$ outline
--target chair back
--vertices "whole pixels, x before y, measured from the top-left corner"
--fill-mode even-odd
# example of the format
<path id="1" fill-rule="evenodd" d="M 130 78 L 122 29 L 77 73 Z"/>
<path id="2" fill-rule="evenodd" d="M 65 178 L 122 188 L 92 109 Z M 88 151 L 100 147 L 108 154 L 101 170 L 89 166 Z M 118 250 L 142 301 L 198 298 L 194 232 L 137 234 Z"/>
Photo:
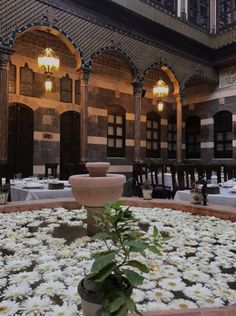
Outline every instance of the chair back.
<path id="1" fill-rule="evenodd" d="M 223 166 L 224 176 L 224 181 L 227 181 L 233 178 L 236 178 L 236 165 L 225 165 Z"/>
<path id="2" fill-rule="evenodd" d="M 201 165 L 201 173 L 206 179 L 207 180 L 211 180 L 211 178 L 213 174 L 213 172 L 216 173 L 217 178 L 217 182 L 220 183 L 221 181 L 221 165 L 211 164 L 207 164 L 209 165 Z"/>

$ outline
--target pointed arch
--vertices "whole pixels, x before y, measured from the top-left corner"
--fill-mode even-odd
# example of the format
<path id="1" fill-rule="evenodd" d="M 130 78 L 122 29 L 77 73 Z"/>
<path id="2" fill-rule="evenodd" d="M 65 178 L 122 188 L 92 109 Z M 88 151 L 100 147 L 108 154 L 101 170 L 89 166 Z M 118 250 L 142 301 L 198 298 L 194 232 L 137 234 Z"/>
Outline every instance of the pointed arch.
<path id="1" fill-rule="evenodd" d="M 136 66 L 131 59 L 124 50 L 119 47 L 116 47 L 112 45 L 108 46 L 106 46 L 99 49 L 91 55 L 88 64 L 89 68 L 91 68 L 95 58 L 106 52 L 114 52 L 121 56 L 127 63 L 128 66 L 132 74 L 132 76 L 134 80 L 139 78 L 138 70 Z"/>
<path id="2" fill-rule="evenodd" d="M 77 64 L 77 68 L 80 68 L 84 63 L 83 54 L 81 49 L 75 42 L 68 34 L 58 27 L 54 25 L 52 25 L 46 22 L 31 22 L 33 23 L 29 23 L 18 29 L 18 28 L 12 31 L 10 35 L 9 46 L 13 48 L 15 43 L 15 40 L 22 35 L 27 32 L 37 30 L 47 32 L 57 37 L 63 41 L 70 51 L 72 55 L 74 55 Z"/>

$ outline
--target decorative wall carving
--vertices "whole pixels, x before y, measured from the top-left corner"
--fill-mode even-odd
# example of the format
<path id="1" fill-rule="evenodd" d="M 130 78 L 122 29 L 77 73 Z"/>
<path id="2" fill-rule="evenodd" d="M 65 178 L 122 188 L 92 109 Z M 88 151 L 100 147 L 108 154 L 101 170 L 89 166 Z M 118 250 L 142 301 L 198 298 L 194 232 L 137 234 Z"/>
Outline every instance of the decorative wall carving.
<path id="1" fill-rule="evenodd" d="M 9 65 L 9 93 L 16 93 L 16 66 L 11 63 Z"/>
<path id="2" fill-rule="evenodd" d="M 231 86 L 232 86 L 236 85 L 236 67 L 230 67 L 232 68 L 225 69 L 220 72 L 220 88 Z"/>
<path id="3" fill-rule="evenodd" d="M 34 73 L 32 69 L 31 70 L 26 62 L 25 66 L 20 68 L 20 94 L 22 95 L 29 96 L 33 96 L 34 77 Z"/>

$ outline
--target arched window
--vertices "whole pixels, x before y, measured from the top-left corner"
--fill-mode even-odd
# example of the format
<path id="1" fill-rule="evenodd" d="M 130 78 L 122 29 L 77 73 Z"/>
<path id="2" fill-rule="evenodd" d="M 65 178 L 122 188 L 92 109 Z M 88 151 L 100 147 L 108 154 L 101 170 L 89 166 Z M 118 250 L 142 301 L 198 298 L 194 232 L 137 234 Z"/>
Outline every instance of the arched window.
<path id="1" fill-rule="evenodd" d="M 29 68 L 28 64 L 26 62 L 25 66 L 20 68 L 20 94 L 22 95 L 29 96 L 33 96 L 34 78 L 34 74 L 33 70 Z"/>
<path id="2" fill-rule="evenodd" d="M 176 116 L 174 115 L 170 116 L 169 115 L 168 122 L 168 136 L 167 134 L 168 142 L 168 158 L 176 158 L 176 141 L 177 137 L 176 120 Z"/>
<path id="3" fill-rule="evenodd" d="M 117 105 L 113 105 L 108 108 L 108 119 L 107 140 L 107 153 L 108 157 L 124 157 L 125 155 L 125 111 L 121 106 Z"/>
<path id="4" fill-rule="evenodd" d="M 61 79 L 61 86 L 60 90 L 61 102 L 72 103 L 72 80 L 67 73 L 66 76 L 62 78 Z"/>
<path id="5" fill-rule="evenodd" d="M 186 121 L 186 158 L 200 158 L 201 152 L 200 152 L 201 132 L 200 118 L 197 116 L 191 116 L 193 117 L 189 117 Z"/>
<path id="6" fill-rule="evenodd" d="M 209 29 L 209 0 L 188 0 L 188 20 L 194 24 L 199 26 L 205 29 Z"/>
<path id="7" fill-rule="evenodd" d="M 214 154 L 215 158 L 232 158 L 232 114 L 228 111 L 221 111 L 214 115 Z"/>
<path id="8" fill-rule="evenodd" d="M 147 157 L 156 157 L 154 158 L 160 157 L 160 147 L 161 131 L 160 116 L 155 112 L 149 112 L 147 115 L 146 135 L 146 153 Z"/>

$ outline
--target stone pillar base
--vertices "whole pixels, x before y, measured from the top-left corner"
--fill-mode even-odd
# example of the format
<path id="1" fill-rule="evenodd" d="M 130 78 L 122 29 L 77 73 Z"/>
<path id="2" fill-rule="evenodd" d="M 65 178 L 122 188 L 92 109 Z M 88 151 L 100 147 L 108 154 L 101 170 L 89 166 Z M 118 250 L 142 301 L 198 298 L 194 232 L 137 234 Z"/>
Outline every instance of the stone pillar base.
<path id="1" fill-rule="evenodd" d="M 94 217 L 101 217 L 104 211 L 104 208 L 102 207 L 86 207 L 87 211 L 87 235 L 91 237 L 92 236 L 93 236 L 97 233 L 103 231 L 100 227 L 97 226 L 96 221 Z"/>

